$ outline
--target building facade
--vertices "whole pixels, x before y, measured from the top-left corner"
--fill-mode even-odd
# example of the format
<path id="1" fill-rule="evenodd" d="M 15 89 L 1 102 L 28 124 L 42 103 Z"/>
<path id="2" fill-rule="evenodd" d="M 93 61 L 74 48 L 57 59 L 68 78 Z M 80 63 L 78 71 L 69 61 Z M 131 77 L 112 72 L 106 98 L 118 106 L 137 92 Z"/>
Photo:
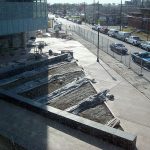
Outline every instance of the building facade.
<path id="1" fill-rule="evenodd" d="M 34 31 L 40 29 L 46 29 L 47 27 L 47 0 L 0 0 L 0 50 L 1 48 L 18 47 L 24 47 L 25 44 L 26 34 L 32 31 Z"/>

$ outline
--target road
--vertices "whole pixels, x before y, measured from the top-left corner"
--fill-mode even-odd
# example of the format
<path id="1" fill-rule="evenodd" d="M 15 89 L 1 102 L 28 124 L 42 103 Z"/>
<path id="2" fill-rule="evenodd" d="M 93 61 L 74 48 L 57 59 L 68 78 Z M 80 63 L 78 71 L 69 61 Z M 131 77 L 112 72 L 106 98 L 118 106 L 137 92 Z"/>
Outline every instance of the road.
<path id="1" fill-rule="evenodd" d="M 100 41 L 99 46 L 100 44 L 100 50 L 102 50 L 104 51 L 119 61 L 120 61 L 125 65 L 132 69 L 135 72 L 140 75 L 144 75 L 142 76 L 146 78 L 146 79 L 150 81 L 150 71 L 145 68 L 142 67 L 134 63 L 131 59 L 131 54 L 135 52 L 143 52 L 145 51 L 141 49 L 132 45 L 121 41 L 114 38 L 108 36 L 104 34 L 100 33 Z M 67 20 L 65 19 L 60 18 L 56 19 L 59 20 L 64 26 L 67 31 L 69 30 L 74 31 L 79 35 L 83 37 L 85 39 L 97 46 L 98 44 L 98 38 L 97 31 L 92 30 L 90 25 L 88 24 L 84 24 L 80 25 Z M 121 43 L 125 45 L 128 50 L 128 55 L 119 55 L 115 53 L 110 50 L 109 45 L 112 43 Z"/>

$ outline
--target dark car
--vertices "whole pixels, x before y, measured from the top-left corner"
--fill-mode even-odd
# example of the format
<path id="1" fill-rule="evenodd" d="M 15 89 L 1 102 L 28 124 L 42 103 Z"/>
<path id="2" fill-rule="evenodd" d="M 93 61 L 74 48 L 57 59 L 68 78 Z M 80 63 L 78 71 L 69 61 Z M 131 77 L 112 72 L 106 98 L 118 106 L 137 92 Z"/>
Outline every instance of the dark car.
<path id="1" fill-rule="evenodd" d="M 144 67 L 148 68 L 149 70 L 150 68 L 150 52 L 146 52 L 138 53 L 140 52 L 136 52 L 131 55 L 133 61 L 138 64 L 143 66 Z"/>
<path id="2" fill-rule="evenodd" d="M 123 55 L 127 54 L 128 50 L 127 49 L 123 44 L 119 43 L 113 43 L 110 45 L 110 49 L 118 54 L 123 54 Z"/>

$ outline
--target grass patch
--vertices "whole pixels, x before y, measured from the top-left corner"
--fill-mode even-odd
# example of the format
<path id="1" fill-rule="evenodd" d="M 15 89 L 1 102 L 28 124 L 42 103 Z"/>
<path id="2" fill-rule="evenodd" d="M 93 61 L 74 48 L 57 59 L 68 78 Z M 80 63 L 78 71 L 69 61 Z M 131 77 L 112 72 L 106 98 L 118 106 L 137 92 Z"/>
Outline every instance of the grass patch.
<path id="1" fill-rule="evenodd" d="M 123 28 L 123 31 L 128 32 L 132 32 L 133 35 L 138 36 L 143 40 L 147 41 L 148 34 L 141 31 L 139 32 L 137 32 L 138 30 L 134 28 L 130 27 L 126 28 Z M 148 39 L 149 41 L 150 39 L 150 35 Z"/>

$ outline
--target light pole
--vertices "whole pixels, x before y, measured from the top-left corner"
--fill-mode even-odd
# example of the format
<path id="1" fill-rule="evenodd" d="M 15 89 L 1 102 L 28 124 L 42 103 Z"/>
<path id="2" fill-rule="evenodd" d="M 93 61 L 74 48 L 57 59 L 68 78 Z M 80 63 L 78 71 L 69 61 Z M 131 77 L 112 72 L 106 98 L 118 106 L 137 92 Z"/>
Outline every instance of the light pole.
<path id="1" fill-rule="evenodd" d="M 86 24 L 86 7 L 85 9 L 86 5 L 85 7 L 85 1 L 84 3 L 84 21 Z"/>
<path id="2" fill-rule="evenodd" d="M 99 10 L 100 12 L 99 0 L 98 2 L 98 23 L 99 21 Z"/>
<path id="3" fill-rule="evenodd" d="M 121 0 L 121 4 L 120 11 L 120 32 L 122 29 L 122 0 Z"/>
<path id="4" fill-rule="evenodd" d="M 93 21 L 92 23 L 94 26 L 95 22 L 95 0 L 93 2 Z"/>
<path id="5" fill-rule="evenodd" d="M 149 18 L 147 18 L 147 42 L 149 39 Z"/>
<path id="6" fill-rule="evenodd" d="M 99 44 L 99 38 L 100 28 L 98 26 L 98 42 L 97 55 L 97 62 L 99 62 L 99 47 L 100 49 Z"/>

